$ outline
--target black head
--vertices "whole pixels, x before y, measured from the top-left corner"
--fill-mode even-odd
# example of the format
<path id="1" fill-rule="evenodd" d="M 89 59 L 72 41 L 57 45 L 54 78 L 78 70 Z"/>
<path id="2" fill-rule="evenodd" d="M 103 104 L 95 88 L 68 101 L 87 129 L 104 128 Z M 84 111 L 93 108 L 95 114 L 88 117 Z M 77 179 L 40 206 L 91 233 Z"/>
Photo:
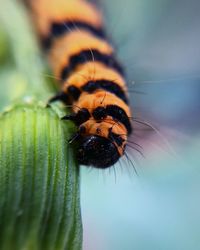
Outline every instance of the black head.
<path id="1" fill-rule="evenodd" d="M 107 168 L 111 166 L 117 162 L 120 157 L 120 155 L 115 144 L 110 141 L 109 139 L 99 136 L 93 135 L 89 135 L 91 136 L 84 137 L 80 143 L 80 145 L 78 151 L 78 160 L 80 164 L 86 165 L 93 166 L 97 168 L 103 168 L 101 169 Z"/>

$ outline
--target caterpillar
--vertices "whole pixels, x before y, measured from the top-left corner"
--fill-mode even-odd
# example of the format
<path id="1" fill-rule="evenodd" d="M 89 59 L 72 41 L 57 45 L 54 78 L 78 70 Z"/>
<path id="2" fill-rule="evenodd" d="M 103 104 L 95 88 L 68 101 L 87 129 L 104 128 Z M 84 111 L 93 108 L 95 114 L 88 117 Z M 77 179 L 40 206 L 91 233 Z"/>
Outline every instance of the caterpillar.
<path id="1" fill-rule="evenodd" d="M 104 28 L 103 19 L 102 15 L 93 4 L 85 0 L 32 0 L 31 5 L 32 13 L 36 28 L 42 43 L 43 48 L 47 56 L 55 78 L 59 79 L 60 92 L 49 101 L 61 101 L 68 105 L 71 105 L 72 113 L 62 118 L 73 121 L 77 126 L 77 132 L 73 137 L 71 141 L 77 141 L 79 146 L 77 150 L 77 158 L 80 164 L 91 166 L 104 169 L 114 165 L 125 153 L 128 138 L 132 131 L 131 118 L 131 110 L 129 104 L 125 76 L 123 68 L 116 57 L 114 48 L 109 41 Z"/>

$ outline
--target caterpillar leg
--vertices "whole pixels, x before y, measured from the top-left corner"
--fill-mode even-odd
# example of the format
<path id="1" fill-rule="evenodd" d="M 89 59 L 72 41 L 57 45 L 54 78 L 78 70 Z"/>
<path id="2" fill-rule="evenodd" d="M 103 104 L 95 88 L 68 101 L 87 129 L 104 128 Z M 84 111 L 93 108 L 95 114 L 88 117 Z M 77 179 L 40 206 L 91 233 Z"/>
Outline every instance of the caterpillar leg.
<path id="1" fill-rule="evenodd" d="M 58 93 L 54 96 L 48 100 L 48 104 L 52 103 L 56 101 L 61 101 L 65 103 L 68 103 L 68 100 L 69 98 L 67 94 L 63 92 L 60 92 Z"/>
<path id="2" fill-rule="evenodd" d="M 81 136 L 79 132 L 75 133 L 69 140 L 68 143 L 71 144 L 72 144 L 77 141 L 80 137 Z"/>
<path id="3" fill-rule="evenodd" d="M 76 116 L 78 115 L 74 114 L 68 114 L 70 115 L 66 115 L 60 119 L 63 120 L 69 120 L 75 122 L 76 120 Z"/>
<path id="4" fill-rule="evenodd" d="M 77 113 L 70 114 L 65 116 L 60 119 L 65 120 L 70 120 L 74 122 L 77 126 L 79 126 L 83 123 L 87 121 L 90 117 L 90 114 L 88 110 L 84 108 L 80 109 Z"/>

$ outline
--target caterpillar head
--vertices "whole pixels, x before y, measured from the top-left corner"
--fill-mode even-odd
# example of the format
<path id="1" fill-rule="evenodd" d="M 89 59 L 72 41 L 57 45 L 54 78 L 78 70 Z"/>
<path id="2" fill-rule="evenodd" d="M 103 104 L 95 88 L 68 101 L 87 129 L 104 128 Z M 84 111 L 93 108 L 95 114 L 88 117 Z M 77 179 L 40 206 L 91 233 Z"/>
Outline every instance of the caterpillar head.
<path id="1" fill-rule="evenodd" d="M 121 155 L 120 155 L 116 146 L 112 141 L 104 137 L 96 135 L 88 135 L 90 136 L 83 137 L 81 140 L 80 145 L 78 151 L 78 160 L 80 164 L 86 165 L 93 166 L 97 168 L 105 168 L 109 167 L 113 165 L 117 162 Z"/>
<path id="2" fill-rule="evenodd" d="M 108 120 L 104 120 L 97 122 L 93 119 L 90 119 L 81 126 L 79 128 L 81 135 L 79 139 L 78 159 L 80 164 L 93 166 L 97 168 L 106 168 L 111 166 L 115 164 L 123 154 L 125 149 L 126 143 L 126 136 L 119 134 L 123 134 L 125 128 L 121 125 L 115 123 L 112 119 Z"/>

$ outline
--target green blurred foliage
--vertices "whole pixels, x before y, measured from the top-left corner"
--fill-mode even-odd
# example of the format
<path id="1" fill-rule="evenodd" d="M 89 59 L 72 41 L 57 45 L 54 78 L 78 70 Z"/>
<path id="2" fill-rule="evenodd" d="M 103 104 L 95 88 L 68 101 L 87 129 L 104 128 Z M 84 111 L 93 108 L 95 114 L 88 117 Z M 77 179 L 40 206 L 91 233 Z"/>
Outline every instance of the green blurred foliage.
<path id="1" fill-rule="evenodd" d="M 39 48 L 34 31 L 31 26 L 27 13 L 22 5 L 13 1 L 2 1 L 0 11 L 0 83 L 0 109 L 12 102 L 17 100 L 25 96 L 34 95 L 40 99 L 47 100 L 51 94 L 52 90 L 52 80 L 49 76 L 48 70 L 46 65 L 40 54 Z M 10 18 L 12 15 L 12 22 Z"/>

